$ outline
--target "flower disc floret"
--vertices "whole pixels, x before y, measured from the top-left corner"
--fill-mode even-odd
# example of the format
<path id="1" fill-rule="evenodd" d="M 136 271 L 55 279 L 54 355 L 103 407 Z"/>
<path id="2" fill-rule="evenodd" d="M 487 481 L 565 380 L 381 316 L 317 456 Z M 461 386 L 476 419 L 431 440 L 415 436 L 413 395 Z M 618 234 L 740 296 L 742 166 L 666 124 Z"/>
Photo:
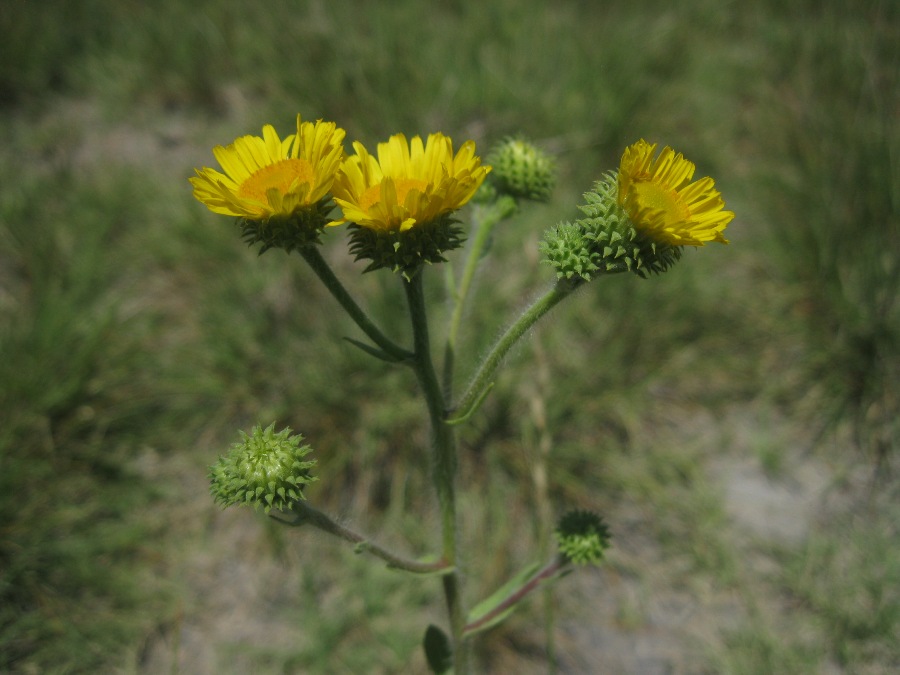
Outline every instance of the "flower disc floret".
<path id="1" fill-rule="evenodd" d="M 307 445 L 301 445 L 302 435 L 292 435 L 290 427 L 275 433 L 274 423 L 264 430 L 258 425 L 248 434 L 240 431 L 241 441 L 233 445 L 228 453 L 210 468 L 211 492 L 215 501 L 225 507 L 236 504 L 263 508 L 267 514 L 272 508 L 284 511 L 292 509 L 295 502 L 304 499 L 303 490 L 304 486 L 316 480 L 310 471 L 317 461 L 304 459 L 313 450 Z"/>
<path id="2" fill-rule="evenodd" d="M 658 243 L 674 246 L 702 246 L 709 242 L 728 243 L 722 233 L 734 216 L 733 212 L 724 210 L 724 203 L 711 178 L 705 177 L 691 183 L 696 166 L 667 145 L 656 157 L 657 144 L 650 144 L 642 139 L 624 150 L 618 173 L 618 203 L 638 230 Z"/>
<path id="3" fill-rule="evenodd" d="M 249 135 L 238 138 L 228 146 L 216 146 L 213 151 L 224 173 L 212 168 L 196 169 L 197 176 L 190 179 L 194 189 L 193 195 L 213 212 L 241 218 L 244 237 L 250 243 L 262 241 L 264 249 L 273 246 L 291 249 L 317 239 L 330 211 L 330 192 L 338 169 L 344 157 L 343 144 L 345 132 L 332 122 L 304 122 L 297 115 L 297 132 L 281 140 L 272 125 L 263 126 L 262 137 Z"/>

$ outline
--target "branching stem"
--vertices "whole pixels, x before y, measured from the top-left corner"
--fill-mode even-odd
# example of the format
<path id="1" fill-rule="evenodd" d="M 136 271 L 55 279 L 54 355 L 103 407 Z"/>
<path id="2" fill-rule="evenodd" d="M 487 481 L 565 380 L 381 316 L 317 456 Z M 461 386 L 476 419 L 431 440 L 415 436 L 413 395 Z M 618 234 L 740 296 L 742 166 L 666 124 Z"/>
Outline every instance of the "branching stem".
<path id="1" fill-rule="evenodd" d="M 338 523 L 326 514 L 314 508 L 304 501 L 300 500 L 294 503 L 296 511 L 272 513 L 271 517 L 278 522 L 287 526 L 298 527 L 308 524 L 356 545 L 358 551 L 369 553 L 387 562 L 389 567 L 415 574 L 450 574 L 454 569 L 443 560 L 429 563 L 408 559 L 395 554 L 361 535 Z"/>
<path id="2" fill-rule="evenodd" d="M 369 318 L 350 295 L 322 256 L 318 246 L 310 246 L 299 249 L 301 255 L 333 296 L 345 310 L 361 330 L 380 348 L 387 354 L 399 361 L 408 361 L 413 356 L 410 352 L 398 345 L 384 334 Z"/>

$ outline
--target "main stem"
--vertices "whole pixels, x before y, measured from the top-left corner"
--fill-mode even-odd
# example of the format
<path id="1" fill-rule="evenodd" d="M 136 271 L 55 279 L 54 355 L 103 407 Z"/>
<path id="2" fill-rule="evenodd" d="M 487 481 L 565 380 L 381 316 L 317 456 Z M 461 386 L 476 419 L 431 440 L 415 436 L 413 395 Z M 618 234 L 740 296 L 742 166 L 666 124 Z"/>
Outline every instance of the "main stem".
<path id="1" fill-rule="evenodd" d="M 438 497 L 442 526 L 442 559 L 450 567 L 457 567 L 457 528 L 455 486 L 457 467 L 457 456 L 454 430 L 445 420 L 446 403 L 432 360 L 427 317 L 422 282 L 422 269 L 409 280 L 404 280 L 412 324 L 414 343 L 414 369 L 426 400 L 431 425 L 433 458 L 433 481 Z M 460 572 L 456 569 L 442 577 L 443 587 L 449 615 L 453 646 L 454 669 L 455 675 L 465 675 L 468 671 L 468 657 L 463 638 L 465 626 L 465 615 L 461 595 L 461 581 Z"/>

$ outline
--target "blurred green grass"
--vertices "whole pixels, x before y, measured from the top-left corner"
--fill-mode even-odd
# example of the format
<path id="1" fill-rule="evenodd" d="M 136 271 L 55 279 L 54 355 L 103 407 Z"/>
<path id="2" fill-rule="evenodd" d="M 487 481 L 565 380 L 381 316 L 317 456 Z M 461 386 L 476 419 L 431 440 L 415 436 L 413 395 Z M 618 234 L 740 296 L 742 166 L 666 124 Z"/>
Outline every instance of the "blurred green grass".
<path id="1" fill-rule="evenodd" d="M 574 215 L 580 195 L 638 136 L 674 145 L 714 178 L 738 217 L 729 230 L 732 246 L 687 253 L 683 262 L 661 279 L 609 278 L 587 288 L 535 333 L 552 378 L 544 395 L 554 446 L 552 498 L 556 504 L 616 510 L 637 502 L 654 539 L 693 573 L 750 598 L 762 587 L 796 599 L 791 612 L 803 629 L 774 631 L 765 612 L 755 614 L 722 643 L 707 667 L 733 673 L 816 672 L 826 660 L 854 673 L 897 665 L 896 562 L 888 552 L 897 524 L 882 498 L 816 530 L 804 548 L 777 552 L 779 573 L 764 579 L 749 573 L 707 468 L 742 433 L 727 426 L 734 406 L 791 419 L 801 443 L 836 466 L 836 491 L 847 491 L 855 465 L 875 468 L 877 493 L 894 495 L 900 406 L 898 346 L 900 93 L 900 7 L 886 0 L 843 3 L 632 2 L 480 3 L 270 2 L 263 8 L 218 0 L 141 2 L 8 2 L 0 18 L 0 274 L 0 669 L 15 672 L 88 672 L 139 669 L 151 633 L 176 626 L 190 592 L 175 570 L 207 522 L 176 477 L 146 469 L 153 457 L 198 476 L 241 428 L 275 419 L 301 430 L 319 451 L 323 486 L 315 498 L 341 512 L 365 515 L 365 529 L 405 532 L 399 546 L 430 547 L 427 520 L 403 514 L 429 512 L 420 407 L 406 374 L 372 361 L 339 339 L 356 333 L 295 257 L 248 252 L 230 227 L 191 199 L 186 179 L 193 167 L 213 163 L 211 147 L 272 122 L 284 134 L 296 115 L 333 119 L 368 144 L 398 131 L 474 137 L 482 150 L 508 133 L 527 133 L 558 157 L 563 173 L 554 203 L 525 212 L 496 237 L 463 338 L 480 354 L 527 297 L 550 279 L 535 250 L 543 228 Z M 372 640 L 391 646 L 373 657 L 382 671 L 397 672 L 413 660 L 428 592 L 394 585 L 388 598 L 370 592 L 392 583 L 389 573 L 357 571 L 330 541 L 302 560 L 305 577 L 288 619 L 311 631 L 299 646 L 278 650 L 257 644 L 246 665 L 276 672 L 326 672 L 337 650 L 346 672 L 363 672 Z M 473 426 L 464 431 L 467 537 L 528 533 L 528 538 L 469 562 L 485 576 L 482 593 L 528 555 L 534 530 L 527 450 L 530 346 L 521 347 Z M 358 278 L 334 232 L 326 253 L 373 313 L 400 339 L 406 336 L 399 288 L 386 275 Z M 537 650 L 518 619 L 481 645 L 483 663 L 498 665 L 506 652 Z M 323 588 L 339 595 L 326 616 L 298 600 Z M 296 556 L 281 534 L 270 533 L 257 556 Z M 762 460 L 770 473 L 789 472 L 791 448 L 781 447 Z M 760 424 L 750 446 L 779 447 Z M 441 319 L 439 274 L 428 280 Z M 463 379 L 475 357 L 460 362 Z"/>

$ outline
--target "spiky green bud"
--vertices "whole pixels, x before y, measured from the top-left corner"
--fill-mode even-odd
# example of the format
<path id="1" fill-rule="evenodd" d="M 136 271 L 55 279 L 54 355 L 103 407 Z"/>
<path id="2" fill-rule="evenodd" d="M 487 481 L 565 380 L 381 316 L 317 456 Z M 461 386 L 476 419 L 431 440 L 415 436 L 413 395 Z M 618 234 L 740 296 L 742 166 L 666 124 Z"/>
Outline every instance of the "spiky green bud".
<path id="1" fill-rule="evenodd" d="M 486 161 L 494 168 L 489 178 L 499 192 L 509 194 L 517 198 L 538 201 L 548 201 L 556 182 L 556 165 L 551 157 L 531 143 L 521 138 L 508 138 L 502 142 L 489 153 Z"/>
<path id="2" fill-rule="evenodd" d="M 249 435 L 240 431 L 241 441 L 233 445 L 227 454 L 210 467 L 211 493 L 215 501 L 225 507 L 232 505 L 251 505 L 255 508 L 262 506 L 267 514 L 272 508 L 284 511 L 291 510 L 295 502 L 305 498 L 303 491 L 304 486 L 316 480 L 310 471 L 317 461 L 303 459 L 313 450 L 307 445 L 301 445 L 302 435 L 292 435 L 290 427 L 274 433 L 274 423 L 264 430 L 257 424 Z"/>
<path id="3" fill-rule="evenodd" d="M 320 236 L 335 205 L 329 196 L 315 204 L 303 209 L 299 209 L 290 215 L 277 214 L 263 220 L 256 220 L 244 218 L 239 219 L 242 239 L 250 246 L 261 242 L 260 255 L 271 248 L 281 248 L 288 252 L 306 247 L 321 244 Z"/>
<path id="4" fill-rule="evenodd" d="M 581 225 L 566 222 L 558 224 L 545 232 L 544 240 L 539 243 L 539 249 L 544 257 L 544 261 L 554 266 L 558 278 L 570 279 L 574 276 L 580 277 L 587 281 L 600 270 L 599 264 L 600 256 L 593 248 L 590 241 L 585 236 Z"/>
<path id="5" fill-rule="evenodd" d="M 365 259 L 371 261 L 364 273 L 386 267 L 410 280 L 424 264 L 430 264 L 447 261 L 442 254 L 461 246 L 465 239 L 462 228 L 451 214 L 442 214 L 433 221 L 425 223 L 418 223 L 406 231 L 392 230 L 377 230 L 353 224 L 349 224 L 350 234 L 350 251 L 357 260 Z"/>
<path id="6" fill-rule="evenodd" d="M 607 527 L 600 516 L 588 511 L 574 510 L 565 514 L 560 520 L 554 533 L 557 540 L 560 552 L 568 561 L 576 565 L 597 564 L 602 560 L 604 553 L 609 547 L 611 536 Z"/>

